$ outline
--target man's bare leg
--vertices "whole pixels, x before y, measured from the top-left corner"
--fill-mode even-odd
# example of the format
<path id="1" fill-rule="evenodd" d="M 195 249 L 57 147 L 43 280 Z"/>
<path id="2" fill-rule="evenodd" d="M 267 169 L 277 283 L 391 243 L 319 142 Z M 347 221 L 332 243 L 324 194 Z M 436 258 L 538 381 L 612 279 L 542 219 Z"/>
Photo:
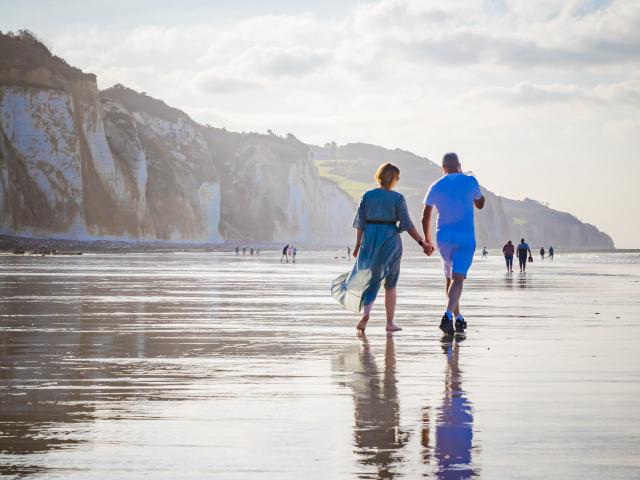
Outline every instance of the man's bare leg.
<path id="1" fill-rule="evenodd" d="M 397 295 L 396 288 L 385 289 L 385 305 L 387 321 L 386 330 L 389 331 L 398 331 L 403 329 L 395 324 L 394 321 L 395 308 L 396 308 Z"/>
<path id="2" fill-rule="evenodd" d="M 452 283 L 452 281 L 450 278 L 446 278 L 445 296 L 446 295 L 448 299 L 449 297 L 449 291 L 451 287 Z M 453 310 L 451 310 L 456 318 L 460 316 L 461 316 L 459 304 L 459 300 L 458 302 Z M 449 308 L 446 309 L 449 310 Z"/>
<path id="3" fill-rule="evenodd" d="M 447 294 L 448 298 L 448 302 L 447 311 L 452 312 L 458 315 L 460 314 L 459 306 L 459 302 L 461 295 L 463 287 L 463 283 L 465 278 L 464 275 L 453 273 L 451 278 L 450 283 Z"/>
<path id="4" fill-rule="evenodd" d="M 364 306 L 364 310 L 363 315 L 360 320 L 356 327 L 358 331 L 364 332 L 366 328 L 368 320 L 369 320 L 371 311 L 373 306 L 373 301 L 369 304 Z"/>

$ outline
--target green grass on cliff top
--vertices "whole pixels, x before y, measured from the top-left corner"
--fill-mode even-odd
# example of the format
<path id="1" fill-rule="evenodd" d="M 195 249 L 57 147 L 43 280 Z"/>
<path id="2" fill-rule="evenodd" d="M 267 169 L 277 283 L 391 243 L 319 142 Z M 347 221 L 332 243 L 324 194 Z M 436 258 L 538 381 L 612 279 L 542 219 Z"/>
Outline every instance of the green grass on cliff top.
<path id="1" fill-rule="evenodd" d="M 354 199 L 357 203 L 364 193 L 368 190 L 374 187 L 374 182 L 369 183 L 353 180 L 345 176 L 334 173 L 334 167 L 342 165 L 346 163 L 352 163 L 347 159 L 332 159 L 328 160 L 315 160 L 314 163 L 320 176 L 336 183 L 340 188 Z M 422 192 L 418 189 L 402 185 L 400 189 L 405 195 L 415 193 L 420 193 Z"/>
<path id="2" fill-rule="evenodd" d="M 333 167 L 340 163 L 346 162 L 346 160 L 316 160 L 314 163 L 321 177 L 328 179 L 336 183 L 340 188 L 354 199 L 354 201 L 359 201 L 364 192 L 372 188 L 373 183 L 366 183 L 352 180 L 347 177 L 333 173 Z"/>

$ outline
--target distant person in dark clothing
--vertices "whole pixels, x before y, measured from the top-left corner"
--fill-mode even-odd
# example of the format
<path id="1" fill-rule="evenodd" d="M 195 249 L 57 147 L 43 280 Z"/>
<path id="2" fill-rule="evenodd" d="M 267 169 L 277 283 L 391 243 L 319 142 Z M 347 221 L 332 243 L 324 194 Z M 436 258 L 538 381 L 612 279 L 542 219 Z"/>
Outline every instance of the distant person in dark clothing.
<path id="1" fill-rule="evenodd" d="M 243 256 L 246 255 L 246 247 L 244 247 L 242 248 Z"/>
<path id="2" fill-rule="evenodd" d="M 347 252 L 348 258 L 350 261 L 351 255 L 351 250 L 350 246 L 347 247 Z"/>
<path id="3" fill-rule="evenodd" d="M 486 247 L 487 246 L 483 247 L 482 256 L 483 259 L 487 258 L 488 252 Z"/>
<path id="4" fill-rule="evenodd" d="M 280 261 L 282 264 L 283 259 L 286 259 L 286 263 L 289 263 L 288 250 L 289 252 L 289 244 L 288 244 L 283 248 L 282 253 L 282 255 Z"/>
<path id="5" fill-rule="evenodd" d="M 550 245 L 548 252 L 548 254 L 551 260 L 553 260 L 554 256 L 554 248 L 551 246 Z"/>
<path id="6" fill-rule="evenodd" d="M 539 252 L 541 257 L 542 262 L 543 261 L 545 257 L 545 251 L 544 247 L 541 247 Z"/>
<path id="7" fill-rule="evenodd" d="M 254 248 L 250 248 L 250 255 L 253 256 L 254 254 Z"/>
<path id="8" fill-rule="evenodd" d="M 510 239 L 503 247 L 502 249 L 505 259 L 508 273 L 513 273 L 513 258 L 515 251 L 515 247 Z"/>
<path id="9" fill-rule="evenodd" d="M 517 253 L 519 261 L 520 273 L 525 273 L 526 269 L 527 259 L 532 256 L 532 254 L 529 245 L 526 243 L 524 238 L 522 238 L 520 243 L 517 247 Z"/>
<path id="10" fill-rule="evenodd" d="M 235 253 L 237 257 L 239 254 L 239 250 L 240 250 L 239 246 L 236 246 L 235 249 Z"/>

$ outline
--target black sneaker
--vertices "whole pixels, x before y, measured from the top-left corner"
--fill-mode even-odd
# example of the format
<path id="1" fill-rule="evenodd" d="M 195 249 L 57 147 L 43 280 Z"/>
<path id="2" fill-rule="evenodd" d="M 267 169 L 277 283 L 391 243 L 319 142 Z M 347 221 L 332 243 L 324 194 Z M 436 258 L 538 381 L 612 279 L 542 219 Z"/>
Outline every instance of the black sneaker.
<path id="1" fill-rule="evenodd" d="M 449 319 L 445 313 L 442 318 L 441 323 L 439 328 L 447 335 L 454 335 L 454 327 L 452 319 Z"/>
<path id="2" fill-rule="evenodd" d="M 458 333 L 464 333 L 465 329 L 467 328 L 467 324 L 465 320 L 461 318 L 457 318 L 455 322 L 455 331 Z"/>

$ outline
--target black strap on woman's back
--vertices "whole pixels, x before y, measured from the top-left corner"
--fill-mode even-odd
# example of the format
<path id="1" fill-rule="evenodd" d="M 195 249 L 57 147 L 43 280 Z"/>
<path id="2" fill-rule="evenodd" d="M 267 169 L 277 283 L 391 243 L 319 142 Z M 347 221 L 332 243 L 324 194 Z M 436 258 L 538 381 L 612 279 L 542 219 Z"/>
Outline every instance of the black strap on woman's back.
<path id="1" fill-rule="evenodd" d="M 368 224 L 387 225 L 396 225 L 396 221 L 392 221 L 374 220 L 368 220 L 367 218 L 366 223 Z"/>

